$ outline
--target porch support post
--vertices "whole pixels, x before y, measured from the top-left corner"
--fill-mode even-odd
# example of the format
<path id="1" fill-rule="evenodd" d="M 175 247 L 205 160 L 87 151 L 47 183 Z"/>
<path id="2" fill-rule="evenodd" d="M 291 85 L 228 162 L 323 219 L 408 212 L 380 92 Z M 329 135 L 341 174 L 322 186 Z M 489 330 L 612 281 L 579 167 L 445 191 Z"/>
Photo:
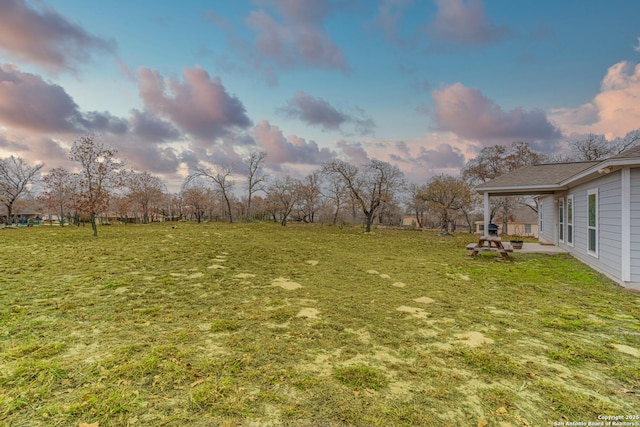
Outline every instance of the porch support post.
<path id="1" fill-rule="evenodd" d="M 627 282 L 631 281 L 631 175 L 629 167 L 623 167 L 621 170 L 621 277 L 622 281 Z"/>
<path id="2" fill-rule="evenodd" d="M 488 191 L 483 194 L 484 198 L 484 235 L 487 236 L 489 235 L 490 212 L 489 195 Z"/>

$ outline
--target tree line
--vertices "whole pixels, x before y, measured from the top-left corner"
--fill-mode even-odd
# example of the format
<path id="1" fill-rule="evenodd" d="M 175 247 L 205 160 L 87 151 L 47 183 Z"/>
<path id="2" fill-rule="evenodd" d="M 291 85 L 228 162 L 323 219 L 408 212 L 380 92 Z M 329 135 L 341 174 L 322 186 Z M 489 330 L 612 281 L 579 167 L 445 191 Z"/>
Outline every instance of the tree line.
<path id="1" fill-rule="evenodd" d="M 114 221 L 147 223 L 160 220 L 229 221 L 271 220 L 286 225 L 289 221 L 333 223 L 362 222 L 368 232 L 373 224 L 400 225 L 404 216 L 410 215 L 418 227 L 440 227 L 445 235 L 462 222 L 471 232 L 482 202 L 472 187 L 528 164 L 601 160 L 621 152 L 640 143 L 640 130 L 636 130 L 623 137 L 610 142 L 604 136 L 592 135 L 570 144 L 571 150 L 567 156 L 548 156 L 534 150 L 525 142 L 514 142 L 510 147 L 499 145 L 483 148 L 475 158 L 468 161 L 458 176 L 437 175 L 421 185 L 407 183 L 404 175 L 399 168 L 387 162 L 372 159 L 366 165 L 356 165 L 337 159 L 328 162 L 302 179 L 287 177 L 268 177 L 263 168 L 267 153 L 262 151 L 251 152 L 243 160 L 241 170 L 228 166 L 198 167 L 191 171 L 178 193 L 171 194 L 162 180 L 148 172 L 128 169 L 115 150 L 106 146 L 94 135 L 84 135 L 73 142 L 69 156 L 77 164 L 73 172 L 59 166 L 40 176 L 44 164 L 29 165 L 23 158 L 12 156 L 0 160 L 0 201 L 5 208 L 4 222 L 11 225 L 16 219 L 15 205 L 21 203 L 40 208 L 50 221 L 55 218 L 60 225 L 90 223 L 93 235 L 98 235 L 97 223 Z M 492 201 L 491 217 L 502 217 L 505 232 L 510 213 L 518 206 L 525 205 L 536 211 L 535 200 L 516 197 L 500 197 Z M 242 185 L 239 197 L 238 182 Z"/>

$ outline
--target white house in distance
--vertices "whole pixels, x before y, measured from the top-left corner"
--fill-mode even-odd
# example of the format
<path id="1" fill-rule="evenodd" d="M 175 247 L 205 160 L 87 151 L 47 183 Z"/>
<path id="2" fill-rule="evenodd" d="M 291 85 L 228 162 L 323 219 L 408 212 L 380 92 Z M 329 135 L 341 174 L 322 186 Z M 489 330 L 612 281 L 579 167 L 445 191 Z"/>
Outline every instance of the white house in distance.
<path id="1" fill-rule="evenodd" d="M 493 196 L 524 195 L 537 195 L 539 203 L 538 222 L 539 242 L 554 244 L 566 250 L 572 255 L 596 270 L 605 274 L 625 287 L 640 290 L 640 145 L 603 161 L 580 162 L 534 165 L 521 168 L 478 186 L 475 190 L 484 195 L 485 225 L 487 230 L 489 219 L 489 198 Z"/>

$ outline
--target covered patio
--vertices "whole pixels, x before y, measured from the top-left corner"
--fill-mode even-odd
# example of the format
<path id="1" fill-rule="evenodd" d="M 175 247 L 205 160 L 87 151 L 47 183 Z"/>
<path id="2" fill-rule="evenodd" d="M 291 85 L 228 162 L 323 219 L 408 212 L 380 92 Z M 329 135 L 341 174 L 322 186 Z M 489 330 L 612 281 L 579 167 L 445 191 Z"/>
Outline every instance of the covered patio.
<path id="1" fill-rule="evenodd" d="M 483 195 L 484 230 L 488 230 L 491 217 L 490 198 L 505 196 L 532 196 L 551 195 L 569 190 L 567 181 L 579 175 L 600 162 L 595 161 L 591 162 L 565 163 L 547 164 L 526 166 L 515 171 L 501 176 L 477 186 L 476 191 Z"/>

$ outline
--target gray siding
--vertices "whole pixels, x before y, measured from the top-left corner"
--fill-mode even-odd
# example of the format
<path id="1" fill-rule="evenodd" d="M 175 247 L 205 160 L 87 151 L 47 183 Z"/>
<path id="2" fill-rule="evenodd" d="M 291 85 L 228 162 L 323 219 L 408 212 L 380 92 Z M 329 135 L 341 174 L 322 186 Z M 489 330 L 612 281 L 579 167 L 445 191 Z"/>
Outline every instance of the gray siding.
<path id="1" fill-rule="evenodd" d="M 566 195 L 573 194 L 574 198 L 574 246 L 561 245 L 575 256 L 597 269 L 617 278 L 621 278 L 621 173 L 618 171 L 573 188 L 568 191 Z M 588 235 L 587 231 L 588 211 L 588 192 L 593 189 L 597 189 L 598 197 L 598 257 L 588 253 Z"/>
<path id="2" fill-rule="evenodd" d="M 631 282 L 640 282 L 640 168 L 632 168 L 630 173 L 631 177 L 631 200 L 630 204 L 631 212 L 631 258 L 630 262 L 631 266 Z"/>
<path id="3" fill-rule="evenodd" d="M 544 196 L 539 198 L 539 203 L 542 203 L 542 210 L 540 213 L 543 217 L 544 224 L 542 229 L 540 229 L 540 223 L 538 224 L 539 228 L 539 240 L 545 242 L 552 243 L 556 243 L 555 234 L 555 227 L 554 198 L 553 196 Z"/>

